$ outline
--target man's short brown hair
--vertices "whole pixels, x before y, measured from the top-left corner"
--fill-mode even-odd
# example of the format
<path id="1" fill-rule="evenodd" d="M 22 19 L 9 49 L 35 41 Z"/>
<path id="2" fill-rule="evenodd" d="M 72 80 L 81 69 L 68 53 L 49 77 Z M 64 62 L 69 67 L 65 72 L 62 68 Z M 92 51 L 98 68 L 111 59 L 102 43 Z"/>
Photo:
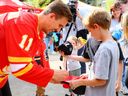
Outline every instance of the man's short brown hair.
<path id="1" fill-rule="evenodd" d="M 109 29 L 110 27 L 111 21 L 111 17 L 109 13 L 104 10 L 100 9 L 102 8 L 99 8 L 95 9 L 92 13 L 92 15 L 91 13 L 87 20 L 86 21 L 86 17 L 84 21 L 85 26 L 88 26 L 93 28 L 94 26 L 94 24 L 98 24 L 100 26 L 104 29 Z"/>
<path id="2" fill-rule="evenodd" d="M 57 18 L 66 17 L 70 23 L 72 20 L 72 14 L 68 6 L 65 4 L 60 0 L 56 0 L 54 1 L 50 4 L 48 6 L 46 10 L 44 10 L 44 14 L 53 13 L 55 13 L 57 16 Z"/>

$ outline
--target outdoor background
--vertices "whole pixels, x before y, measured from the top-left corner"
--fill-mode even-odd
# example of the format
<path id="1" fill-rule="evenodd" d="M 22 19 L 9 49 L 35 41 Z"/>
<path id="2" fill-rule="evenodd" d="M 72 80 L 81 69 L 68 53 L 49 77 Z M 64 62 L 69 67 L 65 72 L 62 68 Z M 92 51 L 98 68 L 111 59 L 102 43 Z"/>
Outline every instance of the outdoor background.
<path id="1" fill-rule="evenodd" d="M 78 0 L 81 1 L 90 5 L 95 6 L 101 6 L 105 8 L 107 10 L 109 10 L 110 7 L 115 0 Z M 26 2 L 28 4 L 38 8 L 43 8 L 53 1 L 55 0 L 21 0 L 19 1 Z M 65 2 L 68 0 L 61 0 Z"/>

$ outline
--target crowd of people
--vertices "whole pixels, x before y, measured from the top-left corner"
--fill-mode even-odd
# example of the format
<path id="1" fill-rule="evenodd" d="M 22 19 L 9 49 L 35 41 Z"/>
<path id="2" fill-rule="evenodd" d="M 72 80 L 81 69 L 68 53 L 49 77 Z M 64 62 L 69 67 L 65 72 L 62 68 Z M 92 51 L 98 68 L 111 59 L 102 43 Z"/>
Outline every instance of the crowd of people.
<path id="1" fill-rule="evenodd" d="M 69 0 L 68 4 L 64 4 L 61 0 L 56 0 L 49 4 L 48 7 L 38 14 L 36 14 L 32 11 L 25 12 L 21 10 L 18 12 L 11 12 L 0 14 L 0 45 L 2 45 L 0 49 L 0 96 L 12 96 L 9 85 L 8 79 L 8 75 L 11 74 L 20 79 L 37 85 L 36 96 L 47 96 L 45 93 L 45 88 L 49 82 L 56 84 L 61 84 L 65 83 L 68 84 L 70 94 L 65 93 L 65 96 L 81 96 L 79 93 L 74 93 L 74 90 L 81 86 L 86 87 L 85 91 L 82 95 L 87 96 L 118 96 L 119 92 L 125 95 L 128 95 L 128 76 L 127 72 L 128 60 L 128 11 L 127 7 L 128 3 L 128 0 L 115 0 L 114 4 L 111 7 L 109 12 L 102 8 L 96 7 L 90 15 L 84 17 L 80 16 L 78 5 L 78 0 Z M 55 54 L 56 51 L 61 55 L 61 59 L 63 62 L 64 69 L 58 70 L 51 69 L 49 65 L 49 46 L 50 48 L 50 53 Z M 73 79 L 66 81 L 66 77 L 67 78 L 71 76 L 75 76 L 78 78 Z M 86 63 L 89 62 L 89 69 L 90 70 L 86 71 Z"/>

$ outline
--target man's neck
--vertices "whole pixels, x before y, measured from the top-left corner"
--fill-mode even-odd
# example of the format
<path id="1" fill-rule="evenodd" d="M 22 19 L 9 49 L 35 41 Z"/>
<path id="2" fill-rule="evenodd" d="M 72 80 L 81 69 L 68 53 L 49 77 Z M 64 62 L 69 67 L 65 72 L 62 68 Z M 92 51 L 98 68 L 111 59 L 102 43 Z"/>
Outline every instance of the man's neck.
<path id="1" fill-rule="evenodd" d="M 44 27 L 46 25 L 43 23 L 47 23 L 42 21 L 44 21 L 44 15 L 40 14 L 38 16 L 38 31 L 40 32 L 44 29 L 41 27 Z M 44 26 L 42 26 L 42 25 L 43 25 Z"/>

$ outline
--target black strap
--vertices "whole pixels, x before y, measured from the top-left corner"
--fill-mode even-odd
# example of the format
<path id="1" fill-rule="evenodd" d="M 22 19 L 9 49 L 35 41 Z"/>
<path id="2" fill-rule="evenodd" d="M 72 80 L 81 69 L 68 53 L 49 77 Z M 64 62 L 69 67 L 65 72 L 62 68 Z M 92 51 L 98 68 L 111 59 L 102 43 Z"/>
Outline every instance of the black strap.
<path id="1" fill-rule="evenodd" d="M 118 92 L 116 92 L 116 96 L 118 96 Z"/>
<path id="2" fill-rule="evenodd" d="M 67 39 L 69 34 L 73 24 L 72 22 L 71 24 L 68 31 L 64 41 L 65 43 Z M 60 56 L 60 60 L 62 61 L 63 60 L 63 56 Z M 67 65 L 67 64 L 66 63 L 66 65 Z"/>
<path id="3" fill-rule="evenodd" d="M 65 43 L 67 39 L 69 34 L 73 24 L 72 22 L 71 24 L 68 31 L 64 41 Z M 59 57 L 62 58 L 60 60 L 62 61 L 63 60 L 63 56 Z M 66 71 L 67 69 L 67 61 L 66 63 Z"/>
<path id="4" fill-rule="evenodd" d="M 71 24 L 68 31 L 65 39 L 64 41 L 65 43 L 67 39 L 69 34 L 73 24 L 72 22 Z"/>

